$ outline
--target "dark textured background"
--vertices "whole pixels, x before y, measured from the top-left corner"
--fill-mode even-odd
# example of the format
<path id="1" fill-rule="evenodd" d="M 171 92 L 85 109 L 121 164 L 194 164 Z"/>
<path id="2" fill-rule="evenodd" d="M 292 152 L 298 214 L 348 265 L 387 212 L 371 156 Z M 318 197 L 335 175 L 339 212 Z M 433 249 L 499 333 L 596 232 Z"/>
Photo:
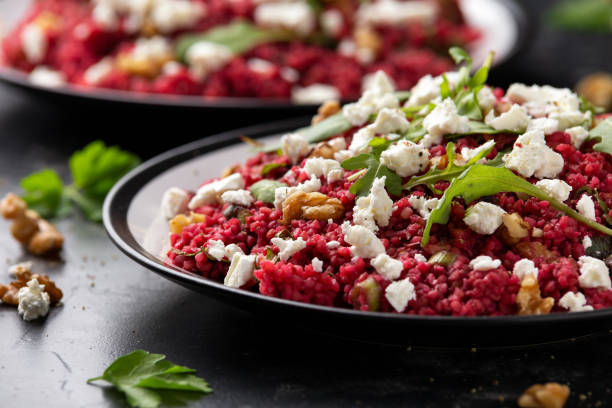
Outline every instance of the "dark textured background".
<path id="1" fill-rule="evenodd" d="M 13 308 L 0 305 L 0 406 L 4 408 L 123 406 L 122 401 L 114 391 L 86 384 L 85 379 L 99 374 L 114 358 L 138 348 L 167 354 L 171 361 L 193 367 L 212 384 L 216 392 L 192 405 L 209 407 L 348 406 L 481 407 L 514 406 L 516 398 L 528 386 L 536 382 L 557 381 L 568 384 L 573 391 L 568 406 L 612 406 L 612 394 L 608 385 L 612 338 L 607 330 L 594 336 L 547 345 L 510 349 L 444 350 L 361 343 L 322 335 L 300 329 L 297 321 L 280 326 L 266 321 L 266 317 L 239 311 L 172 284 L 134 264 L 113 247 L 100 226 L 87 223 L 76 216 L 57 223 L 68 239 L 60 262 L 35 259 L 35 271 L 49 274 L 65 292 L 64 306 L 52 309 L 47 320 L 24 323 Z M 72 104 L 57 100 L 46 100 L 0 86 L 0 195 L 17 190 L 20 177 L 43 167 L 54 167 L 67 176 L 66 160 L 71 152 L 97 138 L 118 143 L 147 158 L 183 141 L 253 122 L 270 120 L 279 115 L 268 112 L 216 112 L 145 110 L 97 104 Z M 572 86 L 581 75 L 598 70 L 612 71 L 611 36 L 559 32 L 541 26 L 528 35 L 528 47 L 511 62 L 493 71 L 490 82 L 502 86 L 516 80 Z M 9 264 L 28 258 L 6 232 L 0 235 L 0 261 Z M 552 1 L 524 0 L 535 23 L 543 8 Z M 0 281 L 7 282 L 7 274 L 0 271 Z M 7 230 L 8 224 L 0 220 L 0 230 Z"/>

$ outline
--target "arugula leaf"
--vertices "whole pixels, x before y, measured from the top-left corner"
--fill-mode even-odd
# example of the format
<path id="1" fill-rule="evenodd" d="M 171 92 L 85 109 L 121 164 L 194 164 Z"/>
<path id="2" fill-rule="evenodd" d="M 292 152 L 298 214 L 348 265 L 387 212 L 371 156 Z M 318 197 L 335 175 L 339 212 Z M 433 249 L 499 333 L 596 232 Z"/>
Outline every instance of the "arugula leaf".
<path id="1" fill-rule="evenodd" d="M 369 194 L 373 183 L 376 178 L 386 177 L 385 182 L 385 186 L 389 193 L 397 196 L 401 194 L 401 178 L 394 172 L 385 166 L 380 161 L 380 157 L 382 153 L 392 142 L 385 139 L 377 137 L 372 139 L 369 144 L 372 148 L 371 153 L 365 153 L 345 160 L 340 164 L 344 169 L 348 170 L 367 169 L 364 175 L 351 185 L 349 191 L 353 194 L 360 197 Z"/>
<path id="2" fill-rule="evenodd" d="M 29 208 L 39 213 L 44 218 L 48 218 L 52 217 L 57 213 L 62 201 L 62 195 L 63 185 L 61 180 L 55 171 L 49 169 L 45 169 L 37 173 L 33 173 L 21 180 L 21 186 L 25 193 L 22 197 L 27 204 Z"/>
<path id="3" fill-rule="evenodd" d="M 589 111 L 594 115 L 605 113 L 605 108 L 598 106 L 597 106 L 593 104 L 583 96 L 579 96 L 580 102 L 580 106 L 579 108 L 581 112 L 585 112 Z"/>
<path id="4" fill-rule="evenodd" d="M 234 54 L 242 54 L 249 51 L 256 46 L 267 42 L 290 41 L 293 37 L 292 33 L 282 30 L 276 30 L 260 28 L 246 21 L 236 21 L 223 26 L 217 26 L 203 33 L 197 34 L 186 34 L 179 37 L 176 42 L 175 52 L 179 60 L 185 61 L 187 51 L 193 45 L 198 42 L 210 42 L 225 46 L 231 50 Z"/>
<path id="5" fill-rule="evenodd" d="M 593 150 L 605 153 L 612 154 L 612 115 L 604 120 L 591 130 L 589 134 L 589 139 L 599 139 L 599 142 L 593 146 Z"/>
<path id="6" fill-rule="evenodd" d="M 608 32 L 611 30 L 612 14 L 612 3 L 607 0 L 566 0 L 556 5 L 548 11 L 547 18 L 549 22 L 558 27 L 573 30 L 587 30 Z"/>
<path id="7" fill-rule="evenodd" d="M 104 371 L 103 375 L 87 380 L 88 383 L 99 380 L 104 380 L 114 385 L 117 389 L 125 394 L 129 405 L 133 407 L 152 408 L 158 407 L 162 401 L 163 391 L 167 390 L 206 393 L 213 392 L 206 381 L 194 375 L 195 370 L 187 367 L 176 365 L 166 360 L 163 354 L 151 354 L 143 350 L 137 350 L 129 354 L 118 358 Z"/>
<path id="8" fill-rule="evenodd" d="M 289 164 L 287 163 L 281 163 L 271 162 L 273 163 L 269 163 L 264 166 L 263 167 L 261 171 L 261 176 L 265 176 L 266 175 L 276 168 L 285 167 L 289 166 Z"/>
<path id="9" fill-rule="evenodd" d="M 456 197 L 463 197 L 467 205 L 479 198 L 503 192 L 525 193 L 544 201 L 548 201 L 552 207 L 582 223 L 598 231 L 608 235 L 612 235 L 612 229 L 589 219 L 547 194 L 542 190 L 507 169 L 488 166 L 478 164 L 474 164 L 463 172 L 460 176 L 454 179 L 444 193 L 437 207 L 432 212 L 427 221 L 422 240 L 422 245 L 425 246 L 429 240 L 430 231 L 434 223 L 445 224 L 449 221 L 452 201 Z"/>
<path id="10" fill-rule="evenodd" d="M 453 58 L 454 62 L 458 65 L 465 61 L 467 65 L 471 66 L 472 64 L 472 60 L 469 56 L 465 50 L 460 47 L 456 46 L 449 48 L 449 53 L 452 58 Z"/>
<path id="11" fill-rule="evenodd" d="M 280 187 L 287 187 L 287 184 L 275 180 L 263 179 L 251 185 L 250 190 L 251 193 L 256 200 L 261 201 L 268 203 L 273 203 L 275 198 L 275 190 Z"/>

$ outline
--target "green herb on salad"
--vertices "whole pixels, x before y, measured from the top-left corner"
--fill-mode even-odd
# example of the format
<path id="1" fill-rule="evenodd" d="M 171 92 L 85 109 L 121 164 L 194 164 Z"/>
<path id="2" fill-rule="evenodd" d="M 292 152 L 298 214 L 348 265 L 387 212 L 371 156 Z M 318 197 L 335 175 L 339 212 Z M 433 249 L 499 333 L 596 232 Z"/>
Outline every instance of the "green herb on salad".
<path id="1" fill-rule="evenodd" d="M 109 382 L 125 395 L 128 403 L 131 407 L 154 408 L 159 406 L 167 395 L 177 396 L 184 395 L 190 400 L 193 396 L 202 396 L 212 392 L 212 389 L 205 380 L 195 375 L 195 370 L 190 368 L 173 364 L 165 359 L 165 355 L 159 354 L 151 354 L 143 350 L 137 350 L 115 360 L 104 372 L 101 376 L 88 379 L 88 384 L 94 381 L 103 380 Z"/>
<path id="2" fill-rule="evenodd" d="M 589 139 L 596 139 L 600 141 L 593 146 L 593 150 L 605 153 L 612 154 L 612 115 L 604 120 L 591 130 L 589 134 Z"/>
<path id="3" fill-rule="evenodd" d="M 594 115 L 605 113 L 605 108 L 598 106 L 595 105 L 588 100 L 583 96 L 578 97 L 580 98 L 580 104 L 579 108 L 581 112 L 585 112 L 589 111 Z"/>
<path id="4" fill-rule="evenodd" d="M 263 166 L 261 172 L 261 176 L 265 176 L 266 175 L 272 171 L 278 168 L 284 167 L 288 167 L 290 165 L 287 163 L 281 163 L 273 162 L 267 164 Z"/>
<path id="5" fill-rule="evenodd" d="M 275 198 L 275 190 L 280 187 L 288 187 L 285 183 L 275 180 L 263 179 L 251 185 L 250 190 L 251 193 L 256 200 L 268 203 L 273 203 Z"/>

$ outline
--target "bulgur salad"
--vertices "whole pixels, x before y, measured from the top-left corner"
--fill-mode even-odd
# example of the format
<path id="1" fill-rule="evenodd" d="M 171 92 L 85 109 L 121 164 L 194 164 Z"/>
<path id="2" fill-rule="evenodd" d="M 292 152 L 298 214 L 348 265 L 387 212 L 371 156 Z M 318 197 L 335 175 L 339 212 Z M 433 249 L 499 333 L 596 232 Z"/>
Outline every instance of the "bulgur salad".
<path id="1" fill-rule="evenodd" d="M 168 263 L 232 287 L 295 301 L 360 310 L 426 315 L 519 315 L 585 311 L 612 306 L 611 264 L 612 208 L 612 116 L 602 113 L 568 89 L 514 83 L 506 91 L 485 85 L 492 56 L 475 72 L 465 51 L 453 47 L 450 53 L 461 68 L 435 77 L 425 76 L 408 92 L 396 92 L 392 80 L 382 71 L 377 72 L 358 102 L 341 106 L 333 100 L 322 105 L 311 126 L 282 136 L 279 146 L 258 146 L 258 152 L 243 164 L 230 167 L 219 178 L 205 181 L 194 193 L 176 186 L 164 193 L 161 209 L 169 221 L 171 249 L 166 253 Z"/>
<path id="2" fill-rule="evenodd" d="M 57 87 L 68 83 L 86 88 L 102 88 L 147 93 L 193 95 L 207 97 L 238 97 L 291 98 L 298 103 L 319 103 L 328 99 L 356 99 L 360 94 L 363 78 L 380 69 L 388 73 L 402 90 L 411 87 L 425 74 L 437 75 L 451 68 L 453 63 L 444 53 L 449 46 L 469 44 L 480 36 L 478 30 L 467 24 L 456 0 L 325 0 L 34 0 L 26 15 L 2 41 L 2 64 L 28 73 L 31 81 L 42 86 Z"/>

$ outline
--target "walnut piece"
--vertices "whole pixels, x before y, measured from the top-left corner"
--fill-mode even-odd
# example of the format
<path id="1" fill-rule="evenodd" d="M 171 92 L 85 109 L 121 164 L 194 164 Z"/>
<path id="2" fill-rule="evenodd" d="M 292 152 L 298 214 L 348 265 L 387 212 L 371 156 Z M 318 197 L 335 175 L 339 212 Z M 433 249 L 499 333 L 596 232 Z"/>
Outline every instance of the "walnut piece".
<path id="1" fill-rule="evenodd" d="M 560 257 L 558 253 L 550 250 L 545 247 L 542 243 L 535 241 L 527 241 L 529 242 L 522 241 L 515 245 L 515 248 L 521 257 L 530 259 L 543 258 L 548 262 L 552 262 L 556 260 Z"/>
<path id="2" fill-rule="evenodd" d="M 234 165 L 229 166 L 224 169 L 221 175 L 221 178 L 225 178 L 230 176 L 231 175 L 239 172 L 241 168 L 242 167 L 238 164 L 234 164 Z"/>
<path id="3" fill-rule="evenodd" d="M 521 216 L 517 213 L 508 214 L 507 213 L 502 215 L 502 221 L 503 223 L 500 229 L 501 238 L 503 242 L 509 245 L 514 245 L 518 243 L 521 239 L 529 235 L 530 224 L 523 220 Z"/>
<path id="4" fill-rule="evenodd" d="M 205 215 L 198 213 L 192 212 L 188 215 L 182 214 L 177 215 L 169 221 L 169 227 L 170 233 L 180 234 L 185 226 L 192 224 L 199 223 L 205 221 Z"/>
<path id="5" fill-rule="evenodd" d="M 302 191 L 296 191 L 290 195 L 283 201 L 282 206 L 283 217 L 280 223 L 288 224 L 295 219 L 324 220 L 332 219 L 337 220 L 343 216 L 345 210 L 343 205 L 339 199 L 335 198 L 331 198 L 324 194 L 316 192 L 306 193 Z"/>
<path id="6" fill-rule="evenodd" d="M 353 33 L 355 44 L 358 46 L 356 47 L 370 50 L 374 54 L 372 55 L 377 55 L 382 46 L 382 40 L 380 36 L 373 28 L 363 26 L 355 29 L 354 34 Z"/>
<path id="7" fill-rule="evenodd" d="M 339 102 L 335 100 L 325 101 L 318 109 L 318 113 L 312 118 L 311 124 L 313 125 L 316 124 L 333 115 L 340 111 L 341 107 Z"/>
<path id="8" fill-rule="evenodd" d="M 556 383 L 548 383 L 543 385 L 539 384 L 536 384 L 528 388 L 518 400 L 518 405 L 523 408 L 562 408 L 568 398 L 570 391 L 569 387 Z"/>
<path id="9" fill-rule="evenodd" d="M 31 270 L 23 264 L 20 264 L 21 268 L 15 268 L 14 272 L 16 279 L 7 285 L 0 285 L 0 299 L 3 303 L 13 305 L 19 305 L 18 295 L 19 289 L 26 286 L 27 282 L 34 278 L 42 285 L 44 285 L 44 291 L 48 293 L 51 304 L 56 304 L 63 298 L 63 293 L 47 275 L 39 274 L 32 275 Z"/>
<path id="10" fill-rule="evenodd" d="M 156 77 L 160 74 L 165 63 L 173 60 L 172 54 L 170 53 L 147 59 L 135 57 L 130 53 L 119 53 L 116 58 L 116 65 L 117 69 L 128 74 L 139 76 L 151 79 Z"/>
<path id="11" fill-rule="evenodd" d="M 59 251 L 63 246 L 64 239 L 61 233 L 50 223 L 42 218 L 35 211 L 27 209 L 27 204 L 20 198 L 12 193 L 8 193 L 0 203 L 0 212 L 4 218 L 13 220 L 10 229 L 11 233 L 15 239 L 25 246 L 28 251 L 37 255 L 43 255 Z"/>
<path id="12" fill-rule="evenodd" d="M 580 80 L 576 86 L 576 92 L 584 97 L 596 106 L 603 107 L 607 113 L 612 109 L 612 75 L 605 72 L 599 72 L 587 76 Z"/>
<path id="13" fill-rule="evenodd" d="M 548 314 L 554 305 L 554 298 L 550 297 L 545 298 L 541 298 L 539 285 L 537 279 L 532 274 L 528 274 L 523 279 L 518 293 L 516 297 L 516 302 L 519 308 L 518 313 L 520 315 L 533 315 Z"/>

